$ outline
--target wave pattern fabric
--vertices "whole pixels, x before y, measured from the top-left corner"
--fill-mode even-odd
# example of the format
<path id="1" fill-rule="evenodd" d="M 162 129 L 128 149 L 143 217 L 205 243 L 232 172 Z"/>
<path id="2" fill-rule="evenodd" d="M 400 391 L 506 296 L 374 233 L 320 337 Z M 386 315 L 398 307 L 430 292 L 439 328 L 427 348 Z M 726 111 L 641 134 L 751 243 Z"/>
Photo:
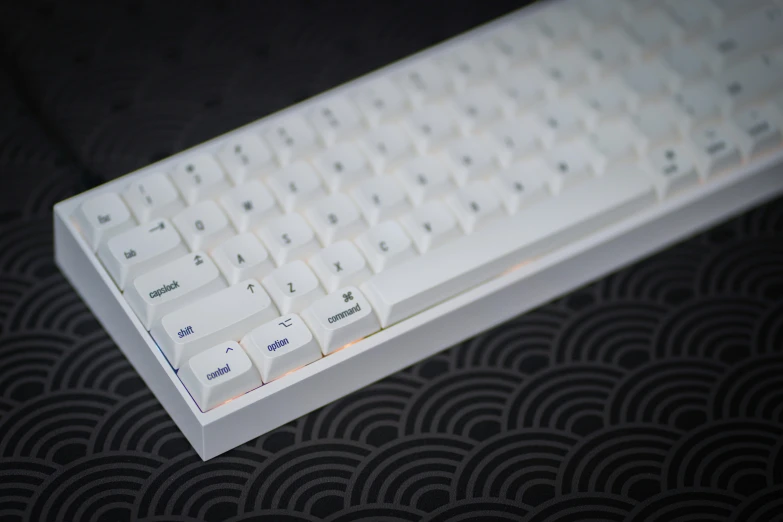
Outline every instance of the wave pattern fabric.
<path id="1" fill-rule="evenodd" d="M 783 520 L 783 198 L 766 204 L 430 358 L 205 463 L 200 460 L 115 345 L 52 263 L 51 205 L 98 179 L 107 179 L 226 130 L 504 12 L 509 5 L 476 5 L 444 13 L 444 4 L 389 7 L 379 15 L 336 6 L 297 4 L 275 16 L 305 20 L 310 30 L 287 37 L 287 51 L 273 41 L 284 36 L 269 19 L 246 20 L 241 9 L 260 9 L 258 5 L 146 3 L 96 3 L 88 14 L 48 4 L 3 5 L 0 20 L 7 59 L 0 70 L 0 175 L 4 184 L 0 194 L 0 518 L 4 521 L 409 521 L 691 521 L 769 522 Z M 356 19 L 355 28 L 336 38 L 322 27 Z M 139 49 L 128 43 L 134 22 L 147 24 Z M 261 60 L 248 69 L 244 59 L 226 58 L 234 48 Z M 186 14 L 180 27 L 171 23 L 177 9 Z M 214 8 L 216 22 L 203 17 Z"/>

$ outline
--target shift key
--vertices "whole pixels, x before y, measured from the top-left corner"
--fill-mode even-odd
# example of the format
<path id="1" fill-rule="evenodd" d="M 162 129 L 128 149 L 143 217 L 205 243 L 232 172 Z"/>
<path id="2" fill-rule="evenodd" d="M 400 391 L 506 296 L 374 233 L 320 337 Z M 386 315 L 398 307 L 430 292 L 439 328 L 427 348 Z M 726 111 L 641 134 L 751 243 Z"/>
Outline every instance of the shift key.
<path id="1" fill-rule="evenodd" d="M 174 369 L 179 368 L 191 357 L 225 341 L 238 341 L 248 332 L 256 326 L 267 322 L 279 316 L 278 311 L 261 285 L 256 279 L 248 279 L 192 303 L 166 315 L 151 329 L 150 333 Z"/>

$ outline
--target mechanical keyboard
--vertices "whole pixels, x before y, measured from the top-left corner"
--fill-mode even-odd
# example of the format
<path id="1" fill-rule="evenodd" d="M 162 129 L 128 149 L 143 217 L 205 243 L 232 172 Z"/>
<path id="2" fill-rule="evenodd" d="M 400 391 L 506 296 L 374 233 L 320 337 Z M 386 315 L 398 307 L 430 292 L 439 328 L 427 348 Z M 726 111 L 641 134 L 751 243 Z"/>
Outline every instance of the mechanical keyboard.
<path id="1" fill-rule="evenodd" d="M 58 265 L 203 459 L 210 458 L 402 368 L 783 191 L 783 2 L 742 0 L 662 1 L 579 0 L 542 3 L 522 10 L 191 149 L 56 204 L 55 209 L 55 252 Z"/>

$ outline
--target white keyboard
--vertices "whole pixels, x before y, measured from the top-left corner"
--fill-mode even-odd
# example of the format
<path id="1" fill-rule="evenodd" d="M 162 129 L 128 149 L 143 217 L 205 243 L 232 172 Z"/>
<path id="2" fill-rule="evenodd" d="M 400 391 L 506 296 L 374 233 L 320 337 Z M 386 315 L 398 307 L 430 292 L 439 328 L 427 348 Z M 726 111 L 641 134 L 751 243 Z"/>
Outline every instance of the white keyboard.
<path id="1" fill-rule="evenodd" d="M 209 458 L 696 231 L 783 191 L 783 4 L 775 1 L 579 0 L 538 5 L 513 14 L 281 112 L 55 205 L 56 257 L 60 267 L 202 457 Z"/>

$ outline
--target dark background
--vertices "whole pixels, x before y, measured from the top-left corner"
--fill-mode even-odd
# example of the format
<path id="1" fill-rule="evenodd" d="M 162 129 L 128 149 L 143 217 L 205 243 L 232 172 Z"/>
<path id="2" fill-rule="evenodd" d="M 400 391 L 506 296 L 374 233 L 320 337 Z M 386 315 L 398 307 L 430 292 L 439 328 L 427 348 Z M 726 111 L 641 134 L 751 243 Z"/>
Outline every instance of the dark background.
<path id="1" fill-rule="evenodd" d="M 57 201 L 217 135 L 512 10 L 519 2 L 402 2 L 375 4 L 352 2 L 28 2 L 0 1 L 0 418 L 0 521 L 323 520 L 633 520 L 766 522 L 783 518 L 783 199 L 776 200 L 422 362 L 204 464 L 52 263 L 51 205 Z"/>

